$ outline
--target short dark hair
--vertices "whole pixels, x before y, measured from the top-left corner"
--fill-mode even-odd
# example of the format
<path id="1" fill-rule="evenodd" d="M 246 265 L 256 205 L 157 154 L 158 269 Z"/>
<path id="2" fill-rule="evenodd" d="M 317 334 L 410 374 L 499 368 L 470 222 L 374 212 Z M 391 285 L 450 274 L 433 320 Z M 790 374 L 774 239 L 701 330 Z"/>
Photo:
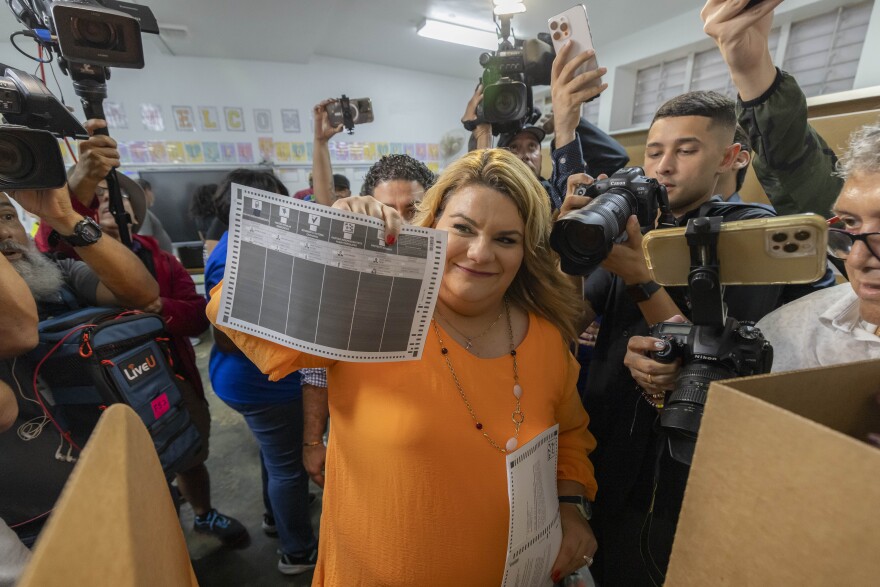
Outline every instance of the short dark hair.
<path id="1" fill-rule="evenodd" d="M 360 194 L 365 195 L 372 195 L 377 185 L 385 181 L 401 180 L 406 181 L 417 181 L 426 191 L 435 183 L 435 176 L 423 163 L 410 156 L 401 154 L 383 156 L 380 160 L 371 166 L 366 175 Z"/>
<path id="2" fill-rule="evenodd" d="M 150 182 L 144 178 L 140 178 L 136 180 L 140 187 L 145 191 L 149 190 L 152 191 L 152 187 Z"/>
<path id="3" fill-rule="evenodd" d="M 712 125 L 719 124 L 733 134 L 736 124 L 735 104 L 733 100 L 717 92 L 711 91 L 692 91 L 675 97 L 664 103 L 657 111 L 652 121 L 651 126 L 659 119 L 674 117 L 699 116 L 709 118 Z"/>
<path id="4" fill-rule="evenodd" d="M 191 218 L 213 218 L 215 214 L 214 197 L 218 187 L 218 184 L 203 184 L 196 188 L 191 197 L 189 209 L 189 214 Z"/>
<path id="5" fill-rule="evenodd" d="M 224 225 L 228 224 L 231 200 L 232 184 L 239 184 L 249 187 L 288 196 L 289 192 L 282 182 L 272 173 L 268 171 L 239 168 L 230 172 L 219 185 L 214 195 L 214 204 L 216 216 Z"/>
<path id="6" fill-rule="evenodd" d="M 745 130 L 738 124 L 735 126 L 734 139 L 734 143 L 737 143 L 741 145 L 741 151 L 745 151 L 751 153 L 752 149 L 751 150 L 750 140 Z M 736 172 L 736 192 L 740 191 L 744 183 L 748 171 L 749 165 L 747 165 Z"/>

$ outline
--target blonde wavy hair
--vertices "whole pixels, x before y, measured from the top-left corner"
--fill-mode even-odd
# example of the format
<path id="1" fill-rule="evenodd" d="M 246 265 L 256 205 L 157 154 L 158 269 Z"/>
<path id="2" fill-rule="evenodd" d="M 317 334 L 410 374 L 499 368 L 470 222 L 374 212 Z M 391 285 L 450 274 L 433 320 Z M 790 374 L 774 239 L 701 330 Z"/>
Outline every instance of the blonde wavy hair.
<path id="1" fill-rule="evenodd" d="M 558 268 L 558 255 L 549 247 L 549 238 L 552 225 L 551 212 L 548 195 L 531 170 L 516 156 L 504 149 L 485 149 L 472 151 L 447 167 L 433 187 L 428 190 L 418 205 L 412 225 L 432 228 L 442 214 L 451 195 L 465 187 L 475 185 L 487 186 L 510 197 L 516 206 L 525 225 L 523 262 L 506 293 L 509 300 L 526 311 L 535 313 L 551 322 L 570 342 L 577 338 L 576 325 L 583 303 L 574 285 Z"/>

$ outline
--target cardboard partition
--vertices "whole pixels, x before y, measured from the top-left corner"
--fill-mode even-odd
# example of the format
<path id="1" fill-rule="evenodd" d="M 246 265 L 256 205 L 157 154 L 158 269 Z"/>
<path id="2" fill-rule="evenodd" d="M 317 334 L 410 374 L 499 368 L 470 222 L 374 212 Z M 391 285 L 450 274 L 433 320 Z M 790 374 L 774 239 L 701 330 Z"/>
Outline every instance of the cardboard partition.
<path id="1" fill-rule="evenodd" d="M 880 361 L 876 360 L 831 367 L 768 375 L 712 383 L 682 509 L 666 581 L 667 586 L 813 586 L 844 585 L 851 587 L 880 585 L 880 450 L 864 441 L 868 431 L 880 432 L 880 408 L 875 397 L 880 393 Z"/>
<path id="2" fill-rule="evenodd" d="M 188 587 L 197 585 L 178 518 L 152 441 L 140 418 L 128 406 L 116 404 L 106 410 L 99 421 L 67 483 L 45 528 L 39 538 L 32 558 L 20 582 L 19 587 L 84 586 L 88 585 Z"/>

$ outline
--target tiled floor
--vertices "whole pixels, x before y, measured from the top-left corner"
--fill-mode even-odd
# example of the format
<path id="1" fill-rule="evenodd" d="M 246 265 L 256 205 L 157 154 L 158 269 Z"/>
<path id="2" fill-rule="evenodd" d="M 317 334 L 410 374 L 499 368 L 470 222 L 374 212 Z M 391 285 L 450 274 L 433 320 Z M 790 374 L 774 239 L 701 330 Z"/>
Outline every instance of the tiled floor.
<path id="1" fill-rule="evenodd" d="M 278 585 L 307 586 L 311 584 L 312 572 L 292 577 L 283 576 L 277 569 L 277 540 L 266 536 L 260 527 L 263 513 L 258 447 L 242 418 L 228 407 L 211 392 L 207 371 L 208 357 L 211 346 L 210 334 L 203 334 L 202 343 L 196 346 L 197 361 L 205 384 L 212 414 L 212 426 L 210 442 L 210 455 L 207 465 L 211 474 L 213 503 L 218 510 L 239 520 L 248 528 L 251 537 L 250 544 L 235 550 L 226 549 L 214 538 L 192 533 L 192 511 L 186 504 L 181 508 L 181 518 L 195 572 L 202 587 L 222 586 L 267 587 Z M 319 498 L 312 506 L 313 527 L 318 530 L 321 502 Z M 320 493 L 320 489 L 313 485 L 310 491 Z"/>

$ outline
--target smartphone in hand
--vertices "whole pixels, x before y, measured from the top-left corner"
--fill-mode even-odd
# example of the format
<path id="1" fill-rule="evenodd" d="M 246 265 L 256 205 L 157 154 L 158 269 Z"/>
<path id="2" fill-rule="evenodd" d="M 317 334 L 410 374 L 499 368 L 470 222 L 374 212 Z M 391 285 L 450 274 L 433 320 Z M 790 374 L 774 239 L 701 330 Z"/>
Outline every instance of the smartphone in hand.
<path id="1" fill-rule="evenodd" d="M 585 6 L 581 4 L 548 19 L 548 24 L 553 45 L 557 55 L 565 43 L 571 40 L 573 45 L 569 53 L 568 62 L 585 51 L 594 50 L 587 13 Z M 576 71 L 575 75 L 598 69 L 598 62 L 595 55 Z M 587 87 L 601 86 L 601 79 L 597 79 Z"/>

